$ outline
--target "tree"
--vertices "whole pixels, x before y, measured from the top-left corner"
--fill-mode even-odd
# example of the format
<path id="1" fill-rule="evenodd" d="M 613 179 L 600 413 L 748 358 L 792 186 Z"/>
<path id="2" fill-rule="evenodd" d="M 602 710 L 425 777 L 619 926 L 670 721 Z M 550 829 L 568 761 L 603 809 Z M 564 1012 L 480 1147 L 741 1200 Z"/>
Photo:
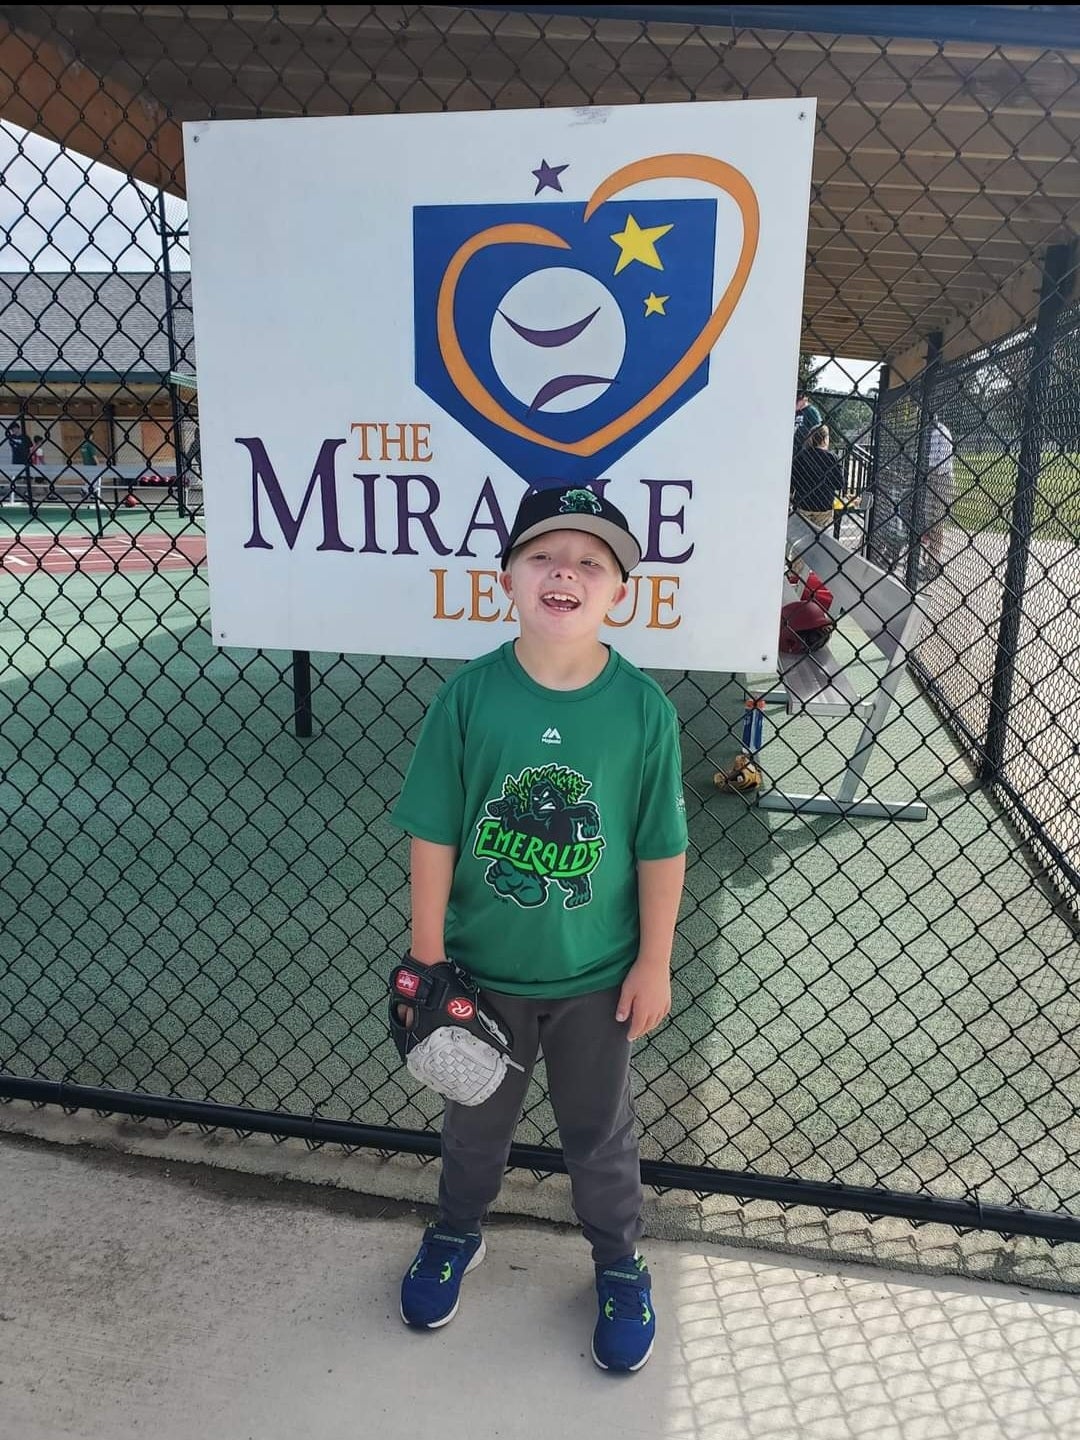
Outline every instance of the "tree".
<path id="1" fill-rule="evenodd" d="M 800 353 L 798 368 L 797 393 L 809 393 L 813 389 L 815 380 L 825 367 L 826 362 L 813 355 Z"/>
<path id="2" fill-rule="evenodd" d="M 856 395 L 837 395 L 833 393 L 818 391 L 813 398 L 835 438 L 868 448 L 873 422 L 873 404 L 868 398 Z"/>

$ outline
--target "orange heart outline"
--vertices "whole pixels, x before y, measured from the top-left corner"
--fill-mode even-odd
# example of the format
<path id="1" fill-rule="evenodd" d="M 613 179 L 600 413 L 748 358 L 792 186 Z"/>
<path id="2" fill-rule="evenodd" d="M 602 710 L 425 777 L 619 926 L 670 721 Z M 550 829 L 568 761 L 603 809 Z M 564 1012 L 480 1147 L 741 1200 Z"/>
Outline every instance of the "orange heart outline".
<path id="1" fill-rule="evenodd" d="M 687 179 L 703 181 L 726 193 L 738 204 L 743 226 L 743 240 L 737 265 L 712 315 L 677 364 L 642 399 L 610 424 L 571 444 L 550 439 L 515 419 L 496 401 L 472 370 L 458 341 L 453 308 L 461 275 L 470 258 L 490 246 L 509 243 L 533 244 L 565 250 L 572 248 L 563 238 L 537 225 L 516 223 L 493 226 L 466 239 L 454 254 L 445 270 L 437 299 L 437 333 L 441 357 L 452 381 L 466 402 L 493 424 L 521 438 L 553 450 L 584 457 L 592 456 L 643 422 L 672 397 L 710 353 L 738 305 L 755 259 L 760 233 L 760 212 L 756 194 L 747 177 L 726 162 L 700 155 L 674 154 L 642 158 L 618 169 L 600 183 L 588 201 L 583 219 L 586 223 L 604 201 L 635 184 L 654 179 Z"/>

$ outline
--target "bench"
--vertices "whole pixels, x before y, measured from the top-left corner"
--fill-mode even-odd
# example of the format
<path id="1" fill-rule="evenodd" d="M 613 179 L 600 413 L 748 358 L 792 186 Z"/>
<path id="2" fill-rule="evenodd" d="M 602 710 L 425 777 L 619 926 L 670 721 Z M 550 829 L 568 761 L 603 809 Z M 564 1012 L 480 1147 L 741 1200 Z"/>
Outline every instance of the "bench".
<path id="1" fill-rule="evenodd" d="M 30 477 L 10 467 L 0 467 L 0 498 L 8 495 L 17 504 L 29 505 L 33 512 L 42 507 L 65 506 L 73 512 L 97 506 L 112 511 L 122 507 L 127 496 L 132 494 L 143 507 L 153 510 L 164 504 L 176 505 L 177 494 L 175 485 L 152 485 L 145 482 L 147 467 L 102 467 L 91 477 L 73 467 L 36 467 Z M 189 476 L 184 498 L 189 509 L 201 501 L 201 483 Z M 98 478 L 97 493 L 87 493 L 87 478 Z"/>
<path id="2" fill-rule="evenodd" d="M 72 505 L 91 503 L 95 497 L 103 501 L 120 502 L 128 493 L 145 498 L 165 498 L 175 493 L 174 487 L 146 485 L 135 482 L 101 482 L 103 483 L 87 495 L 85 486 L 80 484 L 60 483 L 53 485 L 35 482 L 29 492 L 25 486 L 17 487 L 16 493 L 23 502 L 36 505 L 64 503 Z"/>
<path id="3" fill-rule="evenodd" d="M 783 687 L 766 698 L 768 703 L 785 703 L 789 715 L 806 712 L 821 716 L 848 716 L 855 713 L 866 719 L 872 711 L 871 703 L 861 700 L 847 676 L 843 665 L 827 646 L 813 653 L 803 656 L 781 655 L 778 674 Z"/>
<path id="4" fill-rule="evenodd" d="M 155 473 L 167 481 L 173 478 L 172 466 L 157 468 L 149 464 L 80 466 L 73 463 L 24 466 L 15 466 L 0 460 L 0 494 L 12 489 L 20 498 L 55 501 L 70 496 L 78 499 L 85 491 L 89 483 L 95 482 L 99 492 L 121 497 L 130 491 L 139 491 L 168 493 L 174 486 L 149 484 L 146 477 Z"/>
<path id="5" fill-rule="evenodd" d="M 927 816 L 927 805 L 917 800 L 902 802 L 856 797 L 876 740 L 892 705 L 906 666 L 907 653 L 920 628 L 922 615 L 914 595 L 901 581 L 839 544 L 831 533 L 817 530 L 798 515 L 791 516 L 788 528 L 788 552 L 817 574 L 834 595 L 832 614 L 851 619 L 883 655 L 887 665 L 871 696 L 860 698 L 830 646 L 804 656 L 780 656 L 779 686 L 762 696 L 767 704 L 784 704 L 789 716 L 801 714 L 825 717 L 857 717 L 863 720 L 863 730 L 846 765 L 835 794 L 793 794 L 773 789 L 761 794 L 757 802 L 762 809 L 923 821 Z M 785 601 L 798 595 L 785 593 Z"/>

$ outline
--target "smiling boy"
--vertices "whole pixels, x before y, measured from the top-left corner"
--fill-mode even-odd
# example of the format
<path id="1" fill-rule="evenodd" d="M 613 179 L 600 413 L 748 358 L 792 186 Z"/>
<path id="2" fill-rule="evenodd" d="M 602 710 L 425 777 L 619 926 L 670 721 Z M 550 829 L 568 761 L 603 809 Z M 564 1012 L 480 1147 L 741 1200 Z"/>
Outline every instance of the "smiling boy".
<path id="1" fill-rule="evenodd" d="M 503 555 L 500 583 L 517 610 L 519 638 L 464 666 L 439 692 L 428 711 L 393 819 L 410 837 L 411 959 L 429 966 L 450 958 L 470 972 L 513 1032 L 515 1063 L 491 1098 L 476 1106 L 445 1104 L 438 1214 L 401 1284 L 401 1318 L 416 1328 L 438 1329 L 456 1314 L 462 1277 L 485 1256 L 480 1224 L 498 1192 L 532 1068 L 542 1050 L 576 1211 L 592 1250 L 599 1305 L 591 1352 L 600 1368 L 635 1372 L 647 1362 L 656 1334 L 649 1273 L 635 1245 L 641 1233 L 642 1189 L 630 1081 L 630 1043 L 658 1026 L 671 1008 L 670 963 L 687 843 L 676 713 L 659 686 L 599 640 L 604 617 L 625 598 L 627 578 L 642 554 L 620 510 L 585 487 L 541 490 L 522 501 Z"/>

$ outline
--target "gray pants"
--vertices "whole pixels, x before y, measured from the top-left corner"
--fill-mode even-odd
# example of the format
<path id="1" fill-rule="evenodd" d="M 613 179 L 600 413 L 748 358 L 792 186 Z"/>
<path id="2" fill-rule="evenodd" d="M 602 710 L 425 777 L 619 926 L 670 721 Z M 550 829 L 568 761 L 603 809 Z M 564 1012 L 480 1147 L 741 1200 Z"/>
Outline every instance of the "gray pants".
<path id="1" fill-rule="evenodd" d="M 571 1181 L 574 1208 L 598 1264 L 605 1265 L 634 1252 L 641 1230 L 642 1195 L 638 1143 L 630 1090 L 628 1022 L 615 1022 L 619 987 L 568 999 L 538 1000 L 489 992 L 492 1003 L 510 1026 L 514 1036 L 514 1060 L 524 1067 L 523 1073 L 511 1069 L 495 1094 L 482 1105 L 468 1107 L 446 1102 L 442 1134 L 442 1172 L 439 1195 L 440 1220 L 460 1231 L 475 1231 L 498 1194 L 531 1072 L 542 1048 L 547 1068 L 550 1096 Z"/>

